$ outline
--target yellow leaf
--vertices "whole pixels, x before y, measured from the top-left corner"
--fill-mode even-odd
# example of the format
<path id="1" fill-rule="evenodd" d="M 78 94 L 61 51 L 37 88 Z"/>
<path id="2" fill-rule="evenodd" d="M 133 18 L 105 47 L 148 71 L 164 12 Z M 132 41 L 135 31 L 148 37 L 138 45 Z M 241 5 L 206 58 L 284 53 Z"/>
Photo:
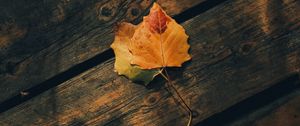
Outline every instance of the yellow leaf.
<path id="1" fill-rule="evenodd" d="M 113 48 L 115 55 L 115 69 L 118 73 L 120 75 L 124 75 L 133 81 L 137 82 L 144 82 L 142 83 L 147 84 L 158 74 L 159 74 L 159 70 L 158 69 L 148 70 L 143 70 L 138 66 L 131 65 L 130 62 L 132 58 L 132 56 L 128 49 L 128 44 L 129 44 L 131 40 L 129 39 L 133 36 L 135 28 L 137 27 L 133 25 L 128 23 L 121 23 L 118 27 L 118 31 L 116 32 L 115 39 L 112 45 L 111 44 L 111 48 Z"/>
<path id="2" fill-rule="evenodd" d="M 143 69 L 149 69 L 165 67 L 179 67 L 186 61 L 191 59 L 190 55 L 188 54 L 189 46 L 187 42 L 188 37 L 185 32 L 184 28 L 178 24 L 175 20 L 168 16 L 161 8 L 158 4 L 154 3 L 153 7 L 152 7 L 148 16 L 145 16 L 143 22 L 136 28 L 134 33 L 132 37 L 129 45 L 129 49 L 132 55 L 131 63 L 139 66 Z"/>

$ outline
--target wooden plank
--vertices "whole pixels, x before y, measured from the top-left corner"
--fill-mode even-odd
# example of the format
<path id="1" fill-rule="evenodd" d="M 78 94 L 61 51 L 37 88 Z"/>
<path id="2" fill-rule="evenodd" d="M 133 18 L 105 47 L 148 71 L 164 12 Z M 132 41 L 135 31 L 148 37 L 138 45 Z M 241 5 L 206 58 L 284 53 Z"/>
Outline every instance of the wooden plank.
<path id="1" fill-rule="evenodd" d="M 75 8 L 73 1 L 69 3 L 64 3 L 68 1 L 55 0 L 35 1 L 23 1 L 12 0 L 8 1 L 1 1 L 0 8 L 0 56 L 0 74 L 14 72 L 7 70 L 4 64 L 8 62 L 13 62 L 18 59 L 22 60 L 21 56 L 22 57 L 27 57 L 31 53 L 35 53 L 39 50 L 46 47 L 50 45 L 49 41 L 45 41 L 43 37 L 37 32 L 42 32 L 47 33 L 43 30 L 50 30 L 49 27 L 57 25 L 65 20 L 65 18 L 69 18 L 75 10 L 77 11 L 83 8 Z"/>
<path id="2" fill-rule="evenodd" d="M 229 108 L 206 119 L 197 124 L 197 126 L 221 126 L 219 125 L 226 126 L 255 126 L 254 122 L 259 122 L 263 118 L 272 114 L 272 111 L 283 105 L 296 96 L 300 94 L 300 78 L 299 74 L 295 74 L 277 83 L 273 86 L 246 99 L 234 105 Z M 269 125 L 272 126 L 274 125 Z"/>
<path id="3" fill-rule="evenodd" d="M 251 113 L 246 116 L 244 116 L 240 119 L 228 124 L 228 126 L 298 126 L 300 123 L 300 115 L 299 117 L 300 111 L 300 90 L 296 90 L 298 91 L 293 92 L 286 96 L 277 100 L 272 103 L 260 108 L 254 112 Z"/>
<path id="4" fill-rule="evenodd" d="M 260 120 L 255 121 L 255 123 L 253 123 L 257 126 L 264 126 L 268 125 L 273 126 L 296 126 L 300 125 L 300 116 L 299 118 L 300 110 L 300 94 L 298 91 L 297 97 L 294 98 L 290 100 L 285 104 L 281 106 L 275 110 L 270 113 L 270 115 L 264 117 Z"/>
<path id="5" fill-rule="evenodd" d="M 234 1 L 228 1 L 182 24 L 190 36 L 191 52 L 193 59 L 191 62 L 185 64 L 183 68 L 174 69 L 170 69 L 169 72 L 176 87 L 183 98 L 187 100 L 188 104 L 194 112 L 194 124 L 233 105 L 238 102 L 271 86 L 277 82 L 295 73 L 299 73 L 300 65 L 300 43 L 299 39 L 300 33 L 299 19 L 300 14 L 298 1 L 284 1 L 284 3 L 279 3 L 275 1 L 245 0 L 238 0 Z M 36 97 L 12 109 L 0 114 L 0 125 L 20 125 L 24 124 L 39 125 L 176 125 L 181 126 L 187 124 L 187 113 L 183 110 L 175 99 L 163 88 L 164 82 L 160 80 L 156 80 L 147 88 L 141 85 L 131 83 L 125 78 L 113 72 L 113 59 L 99 65 L 56 87 L 47 91 Z"/>
<path id="6" fill-rule="evenodd" d="M 113 28 L 116 22 L 125 21 L 137 22 L 147 11 L 153 1 L 146 0 L 128 1 L 124 0 L 82 1 L 78 0 L 70 1 L 60 1 L 45 0 L 43 1 L 33 1 L 28 5 L 24 6 L 18 1 L 11 1 L 3 5 L 10 9 L 3 11 L 8 13 L 8 16 L 15 14 L 16 22 L 13 22 L 10 31 L 7 35 L 0 37 L 1 44 L 4 48 L 4 43 L 11 43 L 5 45 L 5 49 L 0 51 L 0 92 L 2 92 L 0 96 L 0 103 L 22 91 L 32 87 L 68 69 L 75 65 L 84 61 L 108 49 L 113 37 Z M 168 2 L 158 1 L 166 8 L 168 13 L 175 15 L 183 11 L 204 1 L 204 0 L 177 0 Z M 23 23 L 24 30 L 19 26 L 19 22 Z M 8 39 L 4 42 L 5 36 L 16 39 Z M 176 5 L 177 2 L 183 4 L 182 6 Z M 14 12 L 15 8 L 22 8 Z M 28 16 L 22 13 L 30 13 Z M 53 16 L 47 13 L 53 13 Z M 22 15 L 21 18 L 17 16 Z M 22 33 L 26 31 L 27 33 Z"/>

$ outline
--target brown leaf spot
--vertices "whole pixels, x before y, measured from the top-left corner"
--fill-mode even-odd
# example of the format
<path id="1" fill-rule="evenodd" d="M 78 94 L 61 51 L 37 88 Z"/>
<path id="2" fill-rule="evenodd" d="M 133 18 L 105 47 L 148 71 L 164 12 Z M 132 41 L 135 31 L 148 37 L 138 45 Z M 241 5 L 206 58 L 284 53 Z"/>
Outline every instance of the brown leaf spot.
<path id="1" fill-rule="evenodd" d="M 162 10 L 162 9 L 158 7 L 156 8 L 152 11 L 151 11 L 149 15 L 145 20 L 150 26 L 151 33 L 152 32 L 156 32 L 160 34 L 164 32 L 167 28 L 167 24 L 170 20 L 167 16 Z"/>

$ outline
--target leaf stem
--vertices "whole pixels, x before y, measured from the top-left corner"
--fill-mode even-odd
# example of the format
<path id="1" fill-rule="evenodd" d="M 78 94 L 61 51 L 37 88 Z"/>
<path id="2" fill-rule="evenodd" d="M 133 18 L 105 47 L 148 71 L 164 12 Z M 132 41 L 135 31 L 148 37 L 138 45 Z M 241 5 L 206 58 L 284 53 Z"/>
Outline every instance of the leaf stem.
<path id="1" fill-rule="evenodd" d="M 179 98 L 181 102 L 179 102 L 185 104 L 183 105 L 181 104 L 184 108 L 189 114 L 189 120 L 187 124 L 187 126 L 190 126 L 192 122 L 192 111 L 188 105 L 187 105 L 185 101 L 182 97 L 178 91 L 174 86 L 172 82 L 173 81 L 171 81 L 166 69 L 165 68 L 165 67 L 161 69 L 160 73 L 164 79 L 165 78 L 168 82 L 168 84 L 167 82 L 169 90 L 170 90 L 171 92 L 170 87 L 174 90 L 176 94 Z M 164 70 L 165 74 L 163 72 Z"/>

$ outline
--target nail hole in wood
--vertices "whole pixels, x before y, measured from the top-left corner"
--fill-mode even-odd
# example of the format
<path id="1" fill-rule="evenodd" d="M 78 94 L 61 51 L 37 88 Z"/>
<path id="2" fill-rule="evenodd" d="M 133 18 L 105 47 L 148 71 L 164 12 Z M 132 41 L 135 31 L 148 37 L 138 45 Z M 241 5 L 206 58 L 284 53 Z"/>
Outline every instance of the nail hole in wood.
<path id="1" fill-rule="evenodd" d="M 108 17 L 112 15 L 112 10 L 110 8 L 106 7 L 102 7 L 100 10 L 100 14 L 104 16 Z"/>
<path id="2" fill-rule="evenodd" d="M 131 14 L 134 16 L 138 16 L 140 12 L 138 8 L 132 8 L 131 10 Z"/>

